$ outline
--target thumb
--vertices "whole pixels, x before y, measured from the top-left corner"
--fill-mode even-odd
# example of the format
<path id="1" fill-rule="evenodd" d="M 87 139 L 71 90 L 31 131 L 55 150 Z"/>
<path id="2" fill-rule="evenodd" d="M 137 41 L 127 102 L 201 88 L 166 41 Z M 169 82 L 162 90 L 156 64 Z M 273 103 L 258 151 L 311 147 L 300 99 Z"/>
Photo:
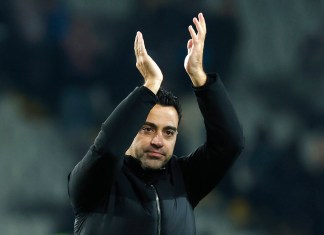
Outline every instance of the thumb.
<path id="1" fill-rule="evenodd" d="M 193 40 L 191 39 L 189 39 L 187 43 L 187 48 L 189 53 L 190 48 L 191 49 L 193 45 Z"/>

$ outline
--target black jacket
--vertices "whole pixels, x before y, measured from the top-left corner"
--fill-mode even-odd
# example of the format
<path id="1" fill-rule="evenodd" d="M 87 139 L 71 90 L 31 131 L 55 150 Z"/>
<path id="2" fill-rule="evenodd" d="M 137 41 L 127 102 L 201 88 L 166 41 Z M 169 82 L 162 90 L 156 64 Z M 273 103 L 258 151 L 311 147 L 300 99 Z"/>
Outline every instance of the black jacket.
<path id="1" fill-rule="evenodd" d="M 206 142 L 188 156 L 179 157 L 173 156 L 164 169 L 158 170 L 143 170 L 135 158 L 124 156 L 133 139 L 145 120 L 150 110 L 156 103 L 156 97 L 147 87 L 138 87 L 127 97 L 121 102 L 103 124 L 100 133 L 84 158 L 78 163 L 69 176 L 69 194 L 75 213 L 75 234 L 90 235 L 153 235 L 157 234 L 166 235 L 194 235 L 196 231 L 193 210 L 200 200 L 210 192 L 216 185 L 232 164 L 243 148 L 243 140 L 242 131 L 230 101 L 221 81 L 214 75 L 209 75 L 205 86 L 194 89 L 201 112 L 204 118 L 206 129 Z"/>

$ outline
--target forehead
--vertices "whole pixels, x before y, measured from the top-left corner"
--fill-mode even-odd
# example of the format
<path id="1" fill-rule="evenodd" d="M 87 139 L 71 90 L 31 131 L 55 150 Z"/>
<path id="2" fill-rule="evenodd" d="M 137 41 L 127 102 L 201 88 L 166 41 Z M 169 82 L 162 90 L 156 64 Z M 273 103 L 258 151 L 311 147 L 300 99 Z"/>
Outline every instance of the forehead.
<path id="1" fill-rule="evenodd" d="M 178 124 L 178 120 L 179 118 L 176 109 L 172 106 L 162 106 L 158 104 L 151 109 L 146 121 L 149 122 L 154 123 L 155 125 L 163 127 L 164 126 L 173 126 L 177 128 Z"/>

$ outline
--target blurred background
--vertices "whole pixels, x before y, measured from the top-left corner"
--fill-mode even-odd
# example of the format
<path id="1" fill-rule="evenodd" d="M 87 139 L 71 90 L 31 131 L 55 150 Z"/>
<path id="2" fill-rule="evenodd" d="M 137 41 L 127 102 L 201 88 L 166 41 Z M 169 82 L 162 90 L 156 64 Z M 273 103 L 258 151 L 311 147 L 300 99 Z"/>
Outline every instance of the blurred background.
<path id="1" fill-rule="evenodd" d="M 74 217 L 67 194 L 67 175 L 83 156 L 93 141 L 102 123 L 112 110 L 129 92 L 142 83 L 142 79 L 135 66 L 133 43 L 137 29 L 143 33 L 148 51 L 160 66 L 165 75 L 164 86 L 182 98 L 184 116 L 175 154 L 182 155 L 190 152 L 193 146 L 198 146 L 204 138 L 203 128 L 190 83 L 183 66 L 189 34 L 187 28 L 197 14 L 203 12 L 207 22 L 207 36 L 205 46 L 204 62 L 206 71 L 217 71 L 228 89 L 245 131 L 246 145 L 244 152 L 220 184 L 196 209 L 198 235 L 266 235 L 270 234 L 324 235 L 324 67 L 324 0 L 318 0 L 199 0 L 33 0 L 0 0 L 0 233 L 4 235 L 55 235 L 72 234 Z"/>

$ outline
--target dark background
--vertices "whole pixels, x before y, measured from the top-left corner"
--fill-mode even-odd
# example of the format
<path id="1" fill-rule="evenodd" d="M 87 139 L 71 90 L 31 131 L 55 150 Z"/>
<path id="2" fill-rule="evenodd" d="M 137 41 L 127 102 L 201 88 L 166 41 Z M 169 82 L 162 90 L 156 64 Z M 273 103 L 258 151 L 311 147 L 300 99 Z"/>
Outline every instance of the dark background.
<path id="1" fill-rule="evenodd" d="M 101 124 L 117 104 L 136 86 L 141 85 L 142 79 L 136 68 L 133 47 L 136 30 L 143 33 L 149 53 L 161 67 L 165 77 L 163 86 L 171 90 L 182 99 L 184 116 L 175 154 L 180 155 L 187 153 L 200 144 L 204 136 L 203 128 L 188 78 L 183 67 L 189 35 L 187 28 L 196 14 L 203 12 L 207 22 L 207 33 L 204 58 L 205 71 L 218 71 L 229 92 L 245 132 L 246 147 L 242 155 L 221 183 L 196 209 L 198 235 L 232 235 L 236 234 L 251 235 L 275 234 L 320 235 L 324 234 L 323 220 L 324 216 L 324 48 L 324 1 L 320 0 L 235 0 L 50 0 L 0 0 L 0 222 L 0 234 L 7 235 L 29 234 L 36 235 L 73 234 L 73 214 L 67 195 L 67 174 L 85 153 L 99 130 Z"/>

